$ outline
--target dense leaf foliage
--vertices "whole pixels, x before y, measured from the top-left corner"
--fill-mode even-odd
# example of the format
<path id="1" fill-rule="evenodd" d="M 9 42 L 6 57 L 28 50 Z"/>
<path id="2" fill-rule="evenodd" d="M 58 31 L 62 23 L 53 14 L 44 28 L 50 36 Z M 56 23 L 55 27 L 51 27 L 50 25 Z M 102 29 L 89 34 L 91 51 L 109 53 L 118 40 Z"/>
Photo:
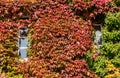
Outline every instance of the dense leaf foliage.
<path id="1" fill-rule="evenodd" d="M 19 63 L 18 58 L 19 60 L 18 51 L 18 31 L 19 29 L 24 27 L 25 26 L 31 26 L 29 25 L 30 23 L 30 18 L 32 17 L 24 17 L 27 15 L 32 14 L 32 12 L 28 12 L 28 8 L 26 10 L 27 4 L 19 3 L 15 2 L 11 3 L 8 3 L 0 2 L 0 68 L 2 74 L 6 73 L 8 75 L 5 77 L 14 77 L 15 74 L 18 68 Z M 1 73 L 0 75 L 0 76 L 4 78 Z M 29 11 L 31 8 L 30 6 Z M 20 77 L 19 74 L 18 76 Z M 30 3 L 29 5 L 31 5 Z M 16 75 L 15 77 L 17 77 Z"/>
<path id="2" fill-rule="evenodd" d="M 105 76 L 105 78 L 113 78 L 118 77 L 119 78 L 120 76 L 120 74 L 119 69 L 114 66 L 111 62 L 112 61 L 107 61 L 106 71 L 107 70 L 108 71 L 108 75 Z"/>
<path id="3" fill-rule="evenodd" d="M 3 22 L 4 21 L 0 21 L 0 69 L 4 71 L 5 72 L 7 72 L 16 73 L 11 71 L 16 71 L 16 69 L 17 69 L 15 64 L 17 64 L 17 55 L 18 57 L 17 52 L 17 47 L 18 49 L 17 44 L 18 43 L 17 40 L 18 42 L 17 35 L 17 25 L 16 24 L 9 21 Z"/>
<path id="4" fill-rule="evenodd" d="M 120 37 L 119 32 L 120 28 L 119 30 L 120 26 L 119 28 L 120 24 L 119 22 L 120 20 L 120 16 L 119 18 L 120 13 L 119 12 L 115 13 L 113 13 L 109 12 L 106 17 L 105 19 L 105 23 L 102 31 L 103 35 L 103 43 L 100 54 L 96 59 L 95 61 L 91 63 L 91 67 L 93 63 L 93 66 L 95 67 L 92 67 L 99 76 L 109 78 L 118 77 L 120 76 L 119 72 L 120 74 L 119 70 L 120 66 L 119 68 L 120 64 L 119 60 L 120 58 Z"/>
<path id="5" fill-rule="evenodd" d="M 47 78 L 62 78 L 66 77 L 71 78 L 98 78 L 94 72 L 89 69 L 93 70 L 101 77 L 115 77 L 117 72 L 117 77 L 119 76 L 118 69 L 119 65 L 120 53 L 119 54 L 120 48 L 120 43 L 119 45 L 120 37 L 119 33 L 120 27 L 120 12 L 119 14 L 120 9 L 119 0 L 33 0 L 31 1 L 25 0 L 21 1 L 5 2 L 0 1 L 0 69 L 3 72 L 7 73 L 9 77 L 13 77 L 17 78 L 18 77 L 22 78 L 23 77 L 27 78 L 31 77 L 40 78 L 38 77 Z M 28 62 L 24 63 L 19 63 L 18 60 L 17 49 L 18 51 L 18 30 L 25 27 L 29 27 L 30 31 L 28 35 L 29 39 L 30 45 L 27 51 L 28 51 L 29 58 Z M 105 21 L 105 25 L 103 31 L 103 44 L 100 55 L 96 52 L 98 51 L 93 44 L 92 38 L 93 36 L 92 28 L 92 24 L 97 23 L 104 23 Z M 114 74 L 111 76 L 112 72 L 115 68 Z M 110 70 L 110 66 L 114 68 Z M 90 52 L 93 51 L 93 53 Z"/>
<path id="6" fill-rule="evenodd" d="M 94 73 L 90 71 L 87 64 L 86 65 L 85 56 L 88 50 L 91 50 L 92 41 L 91 41 L 90 37 L 92 33 L 92 27 L 90 22 L 86 22 L 83 20 L 73 15 L 71 10 L 69 6 L 58 4 L 60 6 L 58 6 L 55 4 L 51 4 L 48 6 L 44 7 L 44 11 L 42 7 L 37 11 L 35 12 L 35 16 L 39 17 L 39 20 L 34 24 L 30 33 L 31 37 L 30 38 L 31 45 L 29 50 L 27 51 L 32 55 L 34 55 L 34 57 L 38 57 L 39 61 L 43 60 L 45 64 L 42 64 L 42 65 L 46 65 L 43 67 L 37 69 L 39 70 L 31 70 L 32 74 L 30 74 L 30 72 L 24 74 L 25 77 L 28 74 L 27 78 L 28 77 L 35 77 L 38 73 L 41 77 L 45 77 L 47 75 L 41 73 L 42 69 L 43 69 L 45 74 L 46 73 L 48 72 L 50 75 L 51 76 L 56 76 L 55 74 L 58 73 L 57 77 L 58 76 L 63 77 L 81 77 L 97 77 Z M 26 71 L 23 71 L 24 68 L 21 70 L 23 74 Z M 38 64 L 37 66 L 40 66 L 41 64 L 42 62 L 40 64 L 40 65 L 37 63 Z M 34 67 L 31 67 L 30 70 L 31 68 L 35 69 Z M 35 66 L 37 65 L 33 65 L 33 66 L 37 67 Z M 28 69 L 25 70 L 29 70 L 29 69 L 28 67 Z M 35 61 L 38 62 L 37 60 Z M 41 11 L 42 9 L 43 11 Z M 37 16 L 36 14 L 37 12 Z"/>
<path id="7" fill-rule="evenodd" d="M 24 26 L 30 27 L 30 35 L 29 33 L 30 41 L 30 47 L 28 48 L 28 52 L 31 56 L 30 60 L 27 63 L 23 64 L 17 64 L 18 62 L 15 63 L 18 65 L 18 68 L 15 68 L 15 70 L 9 69 L 12 71 L 8 71 L 6 67 L 7 67 L 7 65 L 5 64 L 2 63 L 5 58 L 1 61 L 2 70 L 2 71 L 6 70 L 7 74 L 12 74 L 9 76 L 13 77 L 17 77 L 12 75 L 18 75 L 18 77 L 22 77 L 22 74 L 24 78 L 31 77 L 57 77 L 55 78 L 64 77 L 89 77 L 93 78 L 94 77 L 98 77 L 93 73 L 95 72 L 90 71 L 88 66 L 85 60 L 85 56 L 88 50 L 91 50 L 92 41 L 90 39 L 92 28 L 90 21 L 85 22 L 85 21 L 74 15 L 71 8 L 67 3 L 66 1 L 62 1 L 56 0 L 57 1 L 48 0 L 44 1 L 40 0 L 42 1 L 38 1 L 38 3 L 34 3 L 34 5 L 30 3 L 15 2 L 9 3 L 5 3 L 4 5 L 1 1 L 1 10 L 0 15 L 1 23 L 0 27 L 2 28 L 3 26 L 4 30 L 2 31 L 7 31 L 6 34 L 10 34 L 12 36 L 8 41 L 15 46 L 15 48 L 10 45 L 9 47 L 7 43 L 2 43 L 7 46 L 8 46 L 4 48 L 11 52 L 11 53 L 6 52 L 8 53 L 7 54 L 15 53 L 15 56 L 11 56 L 10 55 L 10 59 L 12 59 L 12 57 L 17 57 L 17 51 L 18 49 L 17 44 L 18 36 L 18 32 L 19 28 L 24 28 Z M 7 37 L 9 37 L 10 36 L 5 36 L 5 38 L 1 37 L 2 42 L 4 42 Z M 13 68 L 15 65 L 13 62 L 9 63 L 9 61 L 5 61 L 9 64 L 12 64 Z M 7 24 L 6 23 L 4 27 L 2 24 L 7 21 L 8 20 Z M 7 48 L 11 47 L 11 49 L 16 49 L 11 51 Z M 1 54 L 1 60 L 3 55 L 4 57 L 4 55 L 3 51 Z M 5 49 L 1 48 L 1 52 Z M 2 36 L 6 35 L 3 33 L 0 33 L 3 34 Z M 13 35 L 14 37 L 16 40 L 13 39 Z M 19 60 L 16 58 L 17 62 Z M 8 67 L 12 66 L 8 65 Z M 11 22 L 8 21 L 12 20 L 11 21 Z M 7 32 L 9 31 L 10 33 Z M 12 42 L 11 40 L 12 37 Z M 9 56 L 5 56 L 8 57 L 9 57 Z M 14 73 L 9 73 L 12 72 Z"/>
<path id="8" fill-rule="evenodd" d="M 85 0 L 72 0 L 73 5 L 75 14 L 79 15 L 80 16 L 84 19 L 86 20 L 90 19 L 93 23 L 103 23 L 104 21 L 104 19 L 106 15 L 109 11 L 112 12 L 120 11 L 119 6 L 120 8 L 120 6 L 116 4 L 114 0 L 113 1 L 111 0 L 87 0 L 89 1 Z"/>
<path id="9" fill-rule="evenodd" d="M 120 59 L 119 56 L 120 58 L 119 54 L 120 50 L 120 42 L 119 44 L 120 40 L 119 29 L 120 31 L 119 27 L 120 29 L 119 25 L 120 26 L 119 20 L 120 22 L 120 16 L 119 18 L 120 14 L 119 12 L 117 13 L 108 13 L 108 14 L 105 20 L 105 27 L 103 31 L 103 37 L 105 45 L 104 43 L 103 48 L 102 50 L 106 52 L 102 53 L 108 56 L 107 57 L 111 60 L 115 62 L 116 61 L 118 60 L 116 59 Z M 113 64 L 115 64 L 115 65 L 119 66 L 119 62 L 117 62 Z"/>

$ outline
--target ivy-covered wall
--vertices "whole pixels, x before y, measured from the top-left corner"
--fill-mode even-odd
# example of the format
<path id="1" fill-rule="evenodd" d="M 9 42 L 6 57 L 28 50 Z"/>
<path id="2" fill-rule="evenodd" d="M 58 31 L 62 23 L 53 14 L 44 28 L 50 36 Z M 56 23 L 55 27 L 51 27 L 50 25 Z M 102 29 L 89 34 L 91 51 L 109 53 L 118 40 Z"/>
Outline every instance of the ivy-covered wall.
<path id="1" fill-rule="evenodd" d="M 103 41 L 104 39 L 103 44 L 102 53 L 110 62 L 111 60 L 111 64 L 113 64 L 119 71 L 120 65 L 120 61 L 119 63 L 120 57 L 120 12 L 115 13 L 111 13 L 109 12 L 106 17 L 105 22 L 104 28 L 103 31 Z M 109 71 L 108 77 L 109 75 L 110 74 L 115 74 L 115 73 L 114 69 L 113 71 Z M 113 76 L 116 77 L 120 77 L 120 72 L 118 72 L 119 74 Z"/>
<path id="2" fill-rule="evenodd" d="M 109 78 L 115 76 L 115 77 L 119 76 L 119 59 L 120 43 L 119 45 L 120 37 L 119 31 L 120 29 L 120 12 L 119 14 L 120 9 L 119 0 L 91 0 L 38 0 L 37 2 L 29 1 L 31 2 L 24 1 L 20 2 L 22 1 L 4 2 L 0 1 L 0 76 L 3 76 L 3 73 L 5 73 L 5 76 L 9 78 L 18 78 L 16 77 L 25 78 L 34 77 L 38 78 L 40 77 L 45 78 L 49 77 L 50 78 L 54 77 L 57 78 L 67 77 L 72 78 L 76 78 L 76 77 L 80 78 L 84 77 L 85 78 L 95 78 L 104 77 Z M 18 46 L 18 30 L 26 26 L 30 28 L 30 31 L 28 35 L 29 39 L 30 45 L 27 51 L 29 56 L 28 58 L 29 60 L 25 63 L 21 63 L 18 61 L 19 57 L 17 54 Z M 97 53 L 98 50 L 94 44 L 92 39 L 94 35 L 92 25 L 98 23 L 103 24 L 103 31 L 102 29 L 103 42 L 100 54 Z"/>
<path id="3" fill-rule="evenodd" d="M 16 24 L 12 22 L 8 21 L 2 22 L 4 21 L 0 21 L 0 70 L 1 70 L 5 72 L 9 72 L 11 74 L 15 73 L 15 72 L 17 69 L 18 53 L 18 44 L 17 46 L 18 42 L 18 40 L 17 36 L 18 38 L 17 32 L 18 28 Z"/>
<path id="4" fill-rule="evenodd" d="M 119 63 L 120 57 L 120 12 L 116 12 L 114 13 L 108 12 L 106 16 L 104 25 L 102 31 L 102 37 L 103 37 L 102 39 L 103 43 L 102 41 L 102 46 L 100 50 L 101 50 L 99 56 L 97 56 L 96 60 L 92 63 L 93 65 L 93 67 L 92 67 L 99 76 L 107 78 L 115 78 L 120 77 L 120 61 Z"/>

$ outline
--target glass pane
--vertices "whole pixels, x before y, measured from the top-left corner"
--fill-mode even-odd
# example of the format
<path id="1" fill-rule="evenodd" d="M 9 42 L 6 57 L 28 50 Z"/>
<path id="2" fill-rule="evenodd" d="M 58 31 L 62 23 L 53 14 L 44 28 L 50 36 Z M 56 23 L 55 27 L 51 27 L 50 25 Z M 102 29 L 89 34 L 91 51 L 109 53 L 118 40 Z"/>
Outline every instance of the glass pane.
<path id="1" fill-rule="evenodd" d="M 20 54 L 22 58 L 27 58 L 27 56 L 26 49 L 20 49 Z"/>
<path id="2" fill-rule="evenodd" d="M 26 50 L 28 45 L 28 37 L 27 39 L 28 28 L 23 28 L 25 29 L 20 29 L 19 34 L 20 38 L 19 39 L 19 52 L 21 57 L 23 58 L 27 58 L 27 54 Z"/>
<path id="3" fill-rule="evenodd" d="M 28 43 L 28 38 L 24 38 L 20 39 L 20 47 L 27 47 Z"/>
<path id="4" fill-rule="evenodd" d="M 99 44 L 97 45 L 102 44 L 102 34 L 100 30 L 97 30 L 95 34 L 96 34 L 95 41 L 97 43 Z"/>

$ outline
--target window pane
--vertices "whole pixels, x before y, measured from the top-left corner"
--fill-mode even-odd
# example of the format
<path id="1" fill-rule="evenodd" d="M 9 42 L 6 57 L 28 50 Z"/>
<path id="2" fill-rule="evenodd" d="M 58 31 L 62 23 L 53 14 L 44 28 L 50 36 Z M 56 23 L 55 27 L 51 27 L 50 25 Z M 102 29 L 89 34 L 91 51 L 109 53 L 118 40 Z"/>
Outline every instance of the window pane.
<path id="1" fill-rule="evenodd" d="M 20 41 L 20 47 L 27 47 L 28 43 L 28 38 L 21 38 Z"/>
<path id="2" fill-rule="evenodd" d="M 20 49 L 20 53 L 22 58 L 27 58 L 27 56 L 26 49 Z"/>

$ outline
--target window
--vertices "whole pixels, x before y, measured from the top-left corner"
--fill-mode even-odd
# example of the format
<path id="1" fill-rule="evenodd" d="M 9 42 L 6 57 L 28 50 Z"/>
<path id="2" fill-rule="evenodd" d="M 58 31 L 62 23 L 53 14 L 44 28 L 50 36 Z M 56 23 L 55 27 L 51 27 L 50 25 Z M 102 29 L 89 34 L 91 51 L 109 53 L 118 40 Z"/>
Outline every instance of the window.
<path id="1" fill-rule="evenodd" d="M 101 29 L 102 31 L 102 25 L 100 24 L 94 24 L 93 26 L 95 30 L 95 38 L 94 43 L 98 44 L 97 45 L 98 51 L 98 53 L 100 53 L 100 49 L 102 45 L 102 34 Z"/>
<path id="2" fill-rule="evenodd" d="M 19 41 L 18 39 L 19 43 L 18 42 L 19 47 L 18 54 L 23 58 L 27 58 L 27 54 L 26 50 L 28 46 L 28 37 L 27 36 L 28 32 L 28 28 L 26 27 L 27 28 L 23 28 L 19 29 Z"/>

